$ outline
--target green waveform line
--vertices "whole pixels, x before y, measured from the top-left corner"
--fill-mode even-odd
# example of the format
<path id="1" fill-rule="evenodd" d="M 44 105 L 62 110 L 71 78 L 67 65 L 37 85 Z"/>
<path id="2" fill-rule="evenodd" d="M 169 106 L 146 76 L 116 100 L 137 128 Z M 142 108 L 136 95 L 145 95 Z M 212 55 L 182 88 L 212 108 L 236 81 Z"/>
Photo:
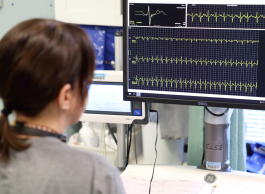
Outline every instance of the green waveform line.
<path id="1" fill-rule="evenodd" d="M 187 17 L 188 16 L 192 17 L 192 23 L 194 19 L 194 17 L 196 17 L 200 18 L 200 23 L 203 17 L 206 17 L 209 23 L 209 21 L 210 17 L 214 17 L 216 22 L 217 22 L 218 18 L 221 17 L 222 17 L 224 22 L 225 22 L 227 17 L 230 17 L 233 24 L 234 18 L 236 18 L 240 19 L 240 23 L 241 23 L 243 18 L 246 18 L 248 23 L 249 21 L 249 19 L 252 18 L 256 19 L 256 23 L 260 22 L 259 21 L 259 18 L 261 18 L 265 19 L 265 15 L 260 14 L 260 16 L 257 11 L 256 14 L 257 15 L 252 15 L 247 12 L 247 14 L 246 15 L 241 13 L 241 11 L 239 15 L 235 14 L 225 14 L 225 12 L 222 14 L 217 14 L 217 12 L 214 13 L 216 14 L 210 14 L 208 9 L 207 14 L 203 13 L 202 15 L 201 11 L 199 14 L 195 13 L 187 13 Z"/>
<path id="2" fill-rule="evenodd" d="M 245 43 L 250 43 L 254 44 L 255 43 L 259 43 L 259 40 L 238 40 L 220 39 L 206 39 L 188 38 L 177 38 L 159 37 L 144 37 L 132 36 L 137 40 L 148 40 L 146 41 L 153 40 L 158 40 L 175 41 L 190 41 L 191 43 L 194 42 L 202 42 L 221 43 L 239 43 L 243 45 Z"/>
<path id="3" fill-rule="evenodd" d="M 200 88 L 198 89 L 202 90 L 203 87 L 206 91 L 208 86 L 210 90 L 215 90 L 217 89 L 222 90 L 222 87 L 224 87 L 225 91 L 229 90 L 230 91 L 236 91 L 239 89 L 240 92 L 244 88 L 246 93 L 248 90 L 249 87 L 251 93 L 255 87 L 257 90 L 257 81 L 254 85 L 251 81 L 250 83 L 244 82 L 246 83 L 238 82 L 240 83 L 229 81 L 220 82 L 214 81 L 209 81 L 205 80 L 203 81 L 200 79 L 199 81 L 195 80 L 184 79 L 180 78 L 179 79 L 175 78 L 175 79 L 170 78 L 156 77 L 146 78 L 142 77 L 138 78 L 137 74 L 134 78 L 136 80 L 131 83 L 139 86 L 140 84 L 145 85 L 145 82 L 146 83 L 148 87 L 150 83 L 152 87 L 153 86 L 160 87 L 166 86 L 164 87 L 173 87 L 178 88 L 179 84 L 180 88 L 186 87 L 184 88 L 190 88 L 194 87 L 196 89 Z"/>
<path id="4" fill-rule="evenodd" d="M 256 63 L 252 60 L 250 61 L 242 61 L 235 60 L 234 62 L 231 58 L 230 60 L 225 59 L 224 61 L 220 60 L 216 60 L 208 59 L 203 60 L 202 58 L 198 59 L 194 59 L 190 58 L 190 59 L 182 57 L 178 58 L 177 57 L 175 58 L 163 58 L 161 55 L 160 59 L 157 55 L 157 57 L 153 57 L 153 55 L 150 59 L 149 57 L 144 58 L 143 56 L 139 58 L 136 54 L 136 57 L 133 57 L 134 61 L 131 62 L 134 64 L 135 64 L 138 62 L 147 62 L 151 61 L 152 63 L 157 62 L 155 63 L 159 63 L 159 62 L 163 64 L 164 62 L 166 63 L 170 62 L 171 64 L 175 63 L 176 65 L 179 61 L 182 64 L 189 64 L 187 63 L 198 65 L 198 64 L 203 65 L 203 64 L 208 65 L 208 64 L 213 65 L 218 65 L 222 66 L 224 64 L 226 67 L 229 63 L 231 67 L 234 65 L 238 66 L 239 65 L 242 67 L 244 64 L 247 68 L 249 66 L 253 67 L 254 65 L 257 66 L 258 66 L 258 59 Z"/>
<path id="5" fill-rule="evenodd" d="M 134 11 L 139 13 L 141 14 L 136 14 L 134 15 L 139 15 L 148 16 L 149 20 L 149 26 L 151 26 L 151 22 L 152 18 L 153 17 L 161 13 L 165 14 L 163 15 L 168 15 L 166 14 L 162 11 L 158 10 L 154 13 L 152 15 L 150 12 L 150 8 L 148 5 L 148 9 L 147 13 L 145 13 L 142 11 Z"/>

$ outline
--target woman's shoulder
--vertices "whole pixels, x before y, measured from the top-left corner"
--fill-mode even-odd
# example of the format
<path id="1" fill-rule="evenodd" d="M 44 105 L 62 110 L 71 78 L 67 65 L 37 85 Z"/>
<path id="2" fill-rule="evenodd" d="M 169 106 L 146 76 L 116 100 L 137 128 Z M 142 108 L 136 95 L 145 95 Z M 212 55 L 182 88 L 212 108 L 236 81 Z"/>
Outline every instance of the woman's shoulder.
<path id="1" fill-rule="evenodd" d="M 40 152 L 46 152 L 46 157 L 47 157 L 54 161 L 63 161 L 63 165 L 67 164 L 71 165 L 73 162 L 76 167 L 78 164 L 87 166 L 89 163 L 90 167 L 91 165 L 96 166 L 100 165 L 102 169 L 103 168 L 106 168 L 116 170 L 116 167 L 109 162 L 104 158 L 98 154 L 89 151 L 83 150 L 76 148 L 74 148 L 62 142 L 58 139 L 50 137 L 46 137 L 46 138 L 37 139 L 32 141 L 32 148 L 37 150 Z"/>
<path id="2" fill-rule="evenodd" d="M 58 173 L 58 169 L 65 169 L 65 171 L 59 173 L 64 177 L 68 177 L 71 173 L 71 180 L 76 180 L 76 182 L 83 182 L 87 184 L 93 185 L 94 193 L 125 194 L 122 183 L 120 179 L 120 173 L 117 168 L 100 155 L 92 152 L 86 151 L 71 147 L 66 144 L 61 142 L 54 138 L 45 138 L 38 142 L 37 141 L 33 142 L 32 147 L 34 150 L 37 145 L 39 151 L 48 155 L 44 156 L 50 160 L 44 163 L 50 163 L 50 171 L 53 165 L 52 169 Z M 44 142 L 47 142 L 45 143 L 50 145 L 43 145 Z"/>
<path id="3" fill-rule="evenodd" d="M 37 188 L 43 186 L 44 182 L 43 180 L 54 180 L 52 181 L 48 181 L 46 187 L 44 187 L 51 191 L 45 193 L 59 193 L 54 191 L 60 190 L 64 193 L 91 193 L 114 194 L 124 194 L 125 192 L 120 178 L 120 174 L 116 167 L 99 155 L 94 153 L 73 148 L 62 142 L 58 139 L 50 137 L 44 137 L 46 138 L 30 139 L 31 147 L 28 149 L 20 152 L 12 150 L 12 155 L 11 162 L 8 168 L 13 170 L 15 169 L 21 174 L 27 174 L 30 180 L 30 184 Z M 23 179 L 18 180 L 24 182 L 28 179 Z M 24 183 L 20 184 L 24 186 Z M 29 167 L 31 168 L 24 168 Z"/>

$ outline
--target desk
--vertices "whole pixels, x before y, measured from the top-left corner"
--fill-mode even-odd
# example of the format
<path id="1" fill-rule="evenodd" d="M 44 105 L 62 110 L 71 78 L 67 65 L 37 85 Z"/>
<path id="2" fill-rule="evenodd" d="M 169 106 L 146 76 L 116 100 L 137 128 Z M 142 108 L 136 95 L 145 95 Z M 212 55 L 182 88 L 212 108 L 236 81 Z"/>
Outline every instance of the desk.
<path id="1" fill-rule="evenodd" d="M 180 166 L 160 165 L 156 165 L 154 173 L 154 179 L 173 180 L 181 179 L 182 180 L 191 180 L 204 181 L 205 176 L 210 173 L 214 174 L 218 179 L 211 185 L 216 186 L 233 186 L 242 184 L 246 181 L 260 182 L 265 183 L 265 176 L 256 174 L 238 171 L 226 172 L 222 172 L 198 169 L 194 166 Z M 130 176 L 146 178 L 151 178 L 152 175 L 153 165 L 128 165 L 125 171 L 120 176 Z"/>

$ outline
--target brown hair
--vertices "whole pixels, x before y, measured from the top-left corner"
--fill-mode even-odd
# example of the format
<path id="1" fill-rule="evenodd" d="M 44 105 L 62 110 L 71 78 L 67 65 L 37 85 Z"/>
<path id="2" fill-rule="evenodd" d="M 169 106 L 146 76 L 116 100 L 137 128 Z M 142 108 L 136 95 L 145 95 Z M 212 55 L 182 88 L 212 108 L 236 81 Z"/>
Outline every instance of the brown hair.
<path id="1" fill-rule="evenodd" d="M 10 30 L 0 41 L 0 96 L 3 100 L 5 109 L 18 111 L 27 116 L 35 116 L 43 110 L 45 106 L 57 97 L 61 88 L 68 82 L 74 87 L 75 83 L 78 83 L 81 99 L 85 98 L 87 94 L 87 86 L 91 83 L 95 66 L 95 58 L 93 45 L 84 31 L 77 26 L 72 24 L 68 24 L 52 20 L 38 19 L 33 19 L 21 23 Z M 9 159 L 9 153 L 8 151 L 10 147 L 16 150 L 22 150 L 26 149 L 30 146 L 16 137 L 17 135 L 14 130 L 10 127 L 6 116 L 3 113 L 0 117 L 0 159 L 6 163 Z"/>

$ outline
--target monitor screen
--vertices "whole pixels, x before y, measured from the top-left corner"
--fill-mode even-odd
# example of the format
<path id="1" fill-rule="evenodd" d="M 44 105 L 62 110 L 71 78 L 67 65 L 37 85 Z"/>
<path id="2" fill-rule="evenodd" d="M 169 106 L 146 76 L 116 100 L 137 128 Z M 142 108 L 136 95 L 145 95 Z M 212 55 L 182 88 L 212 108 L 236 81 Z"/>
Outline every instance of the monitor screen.
<path id="1" fill-rule="evenodd" d="M 171 0 L 126 0 L 124 7 L 124 98 L 127 100 L 194 105 L 240 108 L 265 109 L 265 6 L 254 1 L 243 4 L 233 4 L 232 0 L 230 4 L 211 4 L 197 1 L 186 3 L 175 3 Z"/>
<path id="2" fill-rule="evenodd" d="M 80 116 L 80 121 L 87 122 L 96 122 L 126 124 L 147 124 L 149 121 L 149 110 L 150 108 L 149 103 L 147 103 L 136 101 L 123 101 L 123 71 L 103 71 L 95 71 L 94 75 L 93 82 L 89 87 L 88 94 L 88 101 L 84 113 Z"/>
<path id="3" fill-rule="evenodd" d="M 123 86 L 120 84 L 114 83 L 116 84 L 104 83 L 94 83 L 90 85 L 88 95 L 89 100 L 88 101 L 86 108 L 86 112 L 90 112 L 107 113 L 107 112 L 112 113 L 126 114 L 130 115 L 132 106 L 130 101 L 124 101 L 123 98 Z"/>

